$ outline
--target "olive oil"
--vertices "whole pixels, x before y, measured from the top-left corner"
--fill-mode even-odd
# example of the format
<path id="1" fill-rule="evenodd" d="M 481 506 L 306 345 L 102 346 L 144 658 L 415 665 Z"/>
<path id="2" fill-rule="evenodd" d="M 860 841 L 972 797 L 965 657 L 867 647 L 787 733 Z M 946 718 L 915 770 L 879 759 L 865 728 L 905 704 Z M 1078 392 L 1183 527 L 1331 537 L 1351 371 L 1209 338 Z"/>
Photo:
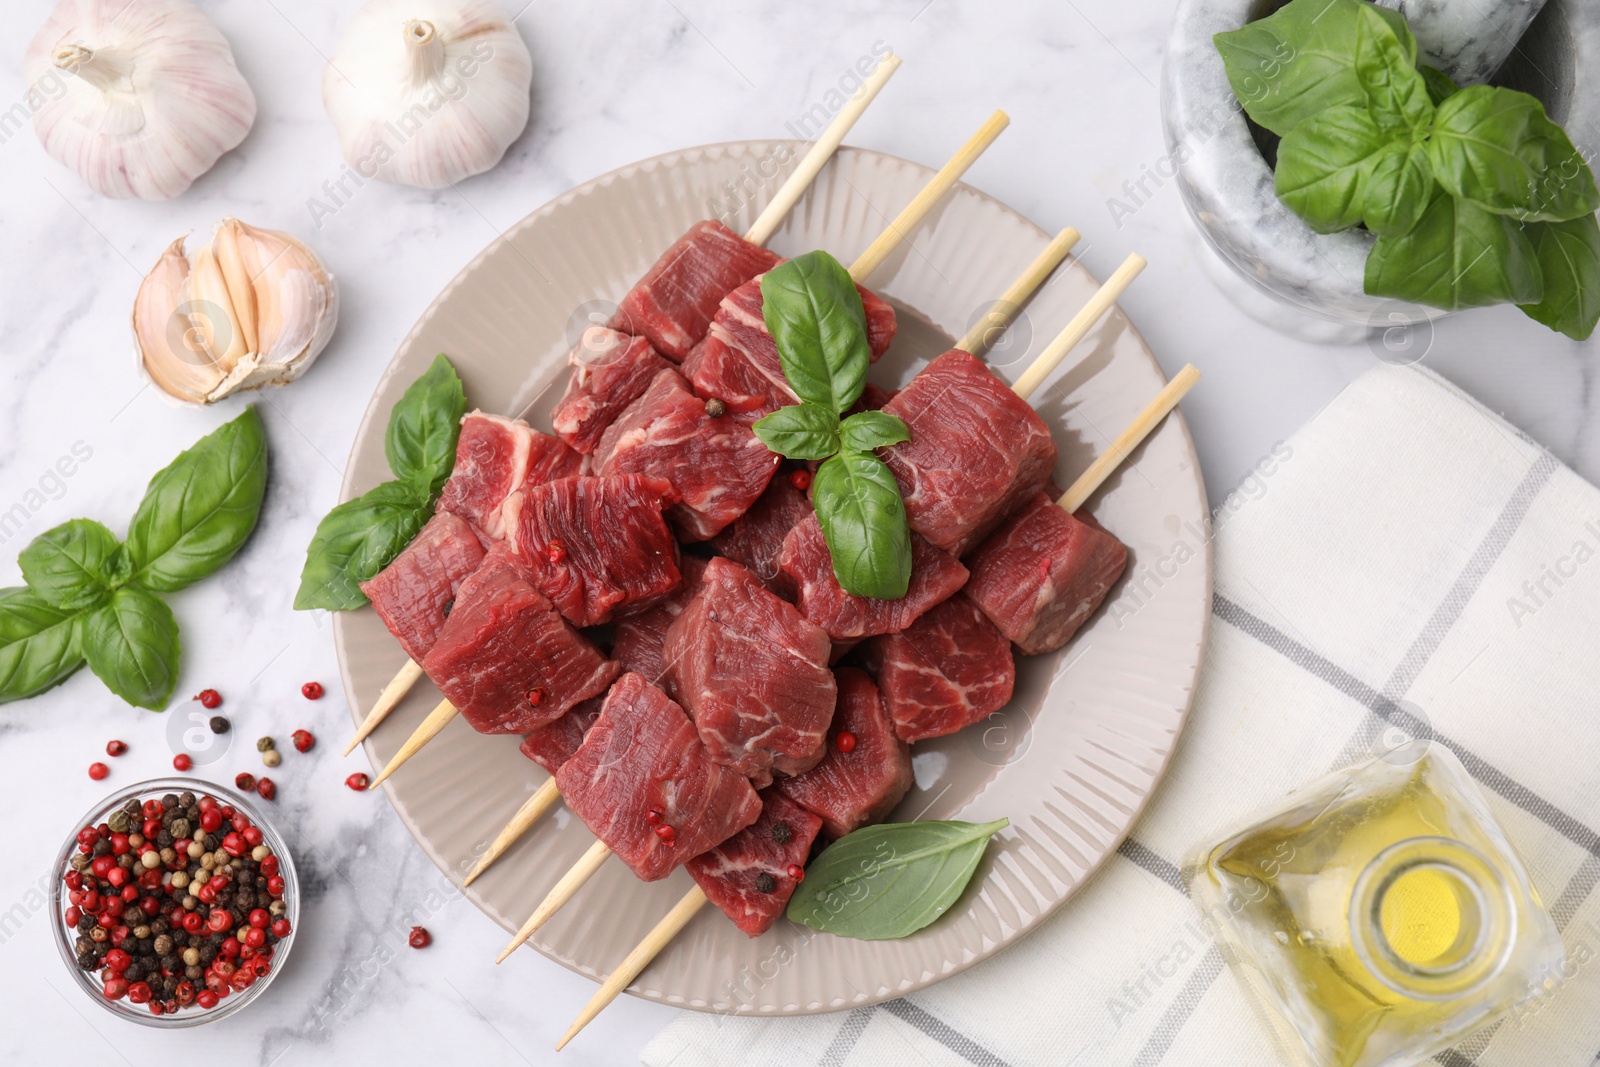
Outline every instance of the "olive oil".
<path id="1" fill-rule="evenodd" d="M 1268 1009 L 1268 1022 L 1298 1060 L 1322 1067 L 1397 1067 L 1434 1054 L 1540 991 L 1564 960 L 1560 939 L 1518 859 L 1461 764 L 1447 749 L 1418 741 L 1382 759 L 1342 772 L 1303 790 L 1294 804 L 1209 849 L 1189 867 L 1193 894 L 1214 920 L 1232 961 Z"/>

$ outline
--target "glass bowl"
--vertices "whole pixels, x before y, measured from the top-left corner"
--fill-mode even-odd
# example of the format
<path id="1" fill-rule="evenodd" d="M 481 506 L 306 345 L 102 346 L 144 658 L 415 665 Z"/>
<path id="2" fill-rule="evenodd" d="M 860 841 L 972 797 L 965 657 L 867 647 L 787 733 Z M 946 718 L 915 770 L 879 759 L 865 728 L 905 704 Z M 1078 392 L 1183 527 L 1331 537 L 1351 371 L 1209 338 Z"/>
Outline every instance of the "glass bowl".
<path id="1" fill-rule="evenodd" d="M 193 778 L 170 777 L 148 780 L 123 788 L 108 796 L 73 823 L 67 839 L 54 862 L 51 909 L 54 938 L 66 967 L 85 996 L 116 1017 L 155 1028 L 178 1029 L 201 1025 L 232 1015 L 259 997 L 283 968 L 299 929 L 299 887 L 294 863 L 285 841 L 263 810 L 267 802 L 241 796 L 237 791 Z M 200 796 L 209 795 L 247 815 L 261 831 L 263 840 L 279 861 L 279 874 L 284 880 L 285 917 L 292 923 L 289 935 L 276 943 L 270 971 L 242 992 L 233 992 L 209 1009 L 191 1005 L 173 1014 L 153 1015 L 146 1005 L 134 1005 L 125 998 L 111 1001 L 104 997 L 98 971 L 86 972 L 78 967 L 74 951 L 77 932 L 66 924 L 65 911 L 69 903 L 67 887 L 62 879 L 77 845 L 77 834 L 82 827 L 99 825 L 128 800 L 188 791 Z"/>

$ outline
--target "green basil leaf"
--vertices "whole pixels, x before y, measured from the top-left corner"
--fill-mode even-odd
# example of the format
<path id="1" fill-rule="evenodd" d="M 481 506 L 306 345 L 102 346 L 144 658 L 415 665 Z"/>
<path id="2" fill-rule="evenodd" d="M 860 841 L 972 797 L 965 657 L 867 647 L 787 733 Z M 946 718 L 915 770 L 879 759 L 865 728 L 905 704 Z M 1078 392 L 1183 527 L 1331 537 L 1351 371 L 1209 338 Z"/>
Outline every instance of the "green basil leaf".
<path id="1" fill-rule="evenodd" d="M 1416 226 L 1430 202 L 1435 184 L 1425 145 L 1418 143 L 1391 143 L 1372 164 L 1363 197 L 1365 225 L 1375 234 L 1398 237 L 1410 233 Z"/>
<path id="2" fill-rule="evenodd" d="M 1474 86 L 1458 92 L 1439 107 L 1429 147 L 1431 161 L 1439 183 L 1452 194 L 1498 214 L 1514 215 L 1525 221 L 1565 221 L 1594 213 L 1600 206 L 1600 191 L 1587 164 L 1563 130 L 1547 118 L 1542 103 L 1528 94 L 1491 86 Z"/>
<path id="3" fill-rule="evenodd" d="M 844 420 L 841 425 L 841 437 L 845 447 L 863 452 L 904 442 L 910 440 L 910 429 L 902 419 L 881 411 L 873 410 L 858 413 Z"/>
<path id="4" fill-rule="evenodd" d="M 822 931 L 863 940 L 882 940 L 906 937 L 938 919 L 957 901 L 973 876 L 991 837 L 1009 824 L 1004 818 L 985 824 L 944 821 L 881 824 L 860 829 L 836 841 L 809 865 L 805 879 L 797 886 L 786 911 L 788 919 Z"/>
<path id="5" fill-rule="evenodd" d="M 882 599 L 899 599 L 907 593 L 911 572 L 911 543 L 904 503 L 892 472 L 876 455 L 845 449 L 827 460 L 816 471 L 813 483 L 813 501 L 832 560 L 834 572 L 843 590 L 854 595 Z"/>
<path id="6" fill-rule="evenodd" d="M 839 415 L 852 406 L 861 395 L 870 362 L 865 314 L 860 294 L 846 269 L 827 252 L 813 251 L 786 261 L 766 273 L 760 281 L 764 320 L 777 348 L 785 378 L 797 397 Z"/>
<path id="7" fill-rule="evenodd" d="M 257 524 L 268 478 L 267 443 L 264 428 L 254 406 L 200 440 L 153 477 L 130 525 L 126 547 L 136 583 L 161 593 L 179 590 L 217 570 L 239 551 Z"/>
<path id="8" fill-rule="evenodd" d="M 427 502 L 419 502 L 412 486 L 396 481 L 381 484 L 364 495 L 336 506 L 320 523 L 308 550 L 294 604 L 295 609 L 353 610 L 369 603 L 358 584 L 371 578 L 400 553 L 430 517 L 431 510 Z"/>
<path id="9" fill-rule="evenodd" d="M 832 411 L 807 402 L 782 408 L 754 423 L 752 428 L 757 437 L 772 451 L 790 459 L 803 460 L 823 460 L 838 451 L 840 444 L 840 423 L 837 415 Z"/>
<path id="10" fill-rule="evenodd" d="M 1431 66 L 1424 65 L 1419 68 L 1431 100 L 1437 106 L 1460 90 L 1459 86 L 1445 73 Z"/>
<path id="11" fill-rule="evenodd" d="M 466 409 L 466 398 L 461 380 L 447 358 L 440 354 L 430 366 L 405 392 L 391 412 L 385 438 L 385 452 L 390 467 L 396 478 L 415 487 L 421 496 L 430 499 L 441 490 L 453 468 L 461 421 Z"/>
<path id="12" fill-rule="evenodd" d="M 1417 44 L 1403 17 L 1397 11 L 1363 3 L 1356 26 L 1353 60 L 1366 103 L 1380 127 L 1390 131 L 1403 131 L 1416 136 L 1425 135 L 1432 123 L 1435 109 L 1429 94 L 1426 80 L 1416 68 Z"/>
<path id="13" fill-rule="evenodd" d="M 132 584 L 116 590 L 109 603 L 83 618 L 81 629 L 82 652 L 93 672 L 116 694 L 132 705 L 158 711 L 164 710 L 177 683 L 181 642 L 176 621 L 167 605 L 153 593 Z"/>
<path id="14" fill-rule="evenodd" d="M 84 661 L 80 648 L 78 613 L 50 606 L 34 590 L 24 587 L 0 589 L 0 703 L 31 697 L 60 683 L 80 668 Z"/>
<path id="15" fill-rule="evenodd" d="M 1282 201 L 1319 233 L 1330 233 L 1348 229 L 1361 222 L 1366 206 L 1366 188 L 1371 170 L 1390 145 L 1390 138 L 1363 104 L 1334 107 L 1301 122 L 1281 140 L 1275 177 L 1275 191 Z"/>
<path id="16" fill-rule="evenodd" d="M 1439 189 L 1414 230 L 1403 237 L 1380 237 L 1368 258 L 1365 275 L 1365 289 L 1368 294 L 1412 301 L 1451 311 L 1506 302 L 1536 303 L 1543 299 L 1542 271 L 1533 244 L 1515 220 L 1489 212 L 1467 201 L 1458 201 Z"/>
<path id="17" fill-rule="evenodd" d="M 1522 305 L 1522 310 L 1533 319 L 1578 341 L 1588 340 L 1600 318 L 1600 225 L 1594 214 L 1566 222 L 1533 224 L 1529 229 L 1541 266 L 1544 282 L 1544 296 L 1542 302 Z"/>
<path id="18" fill-rule="evenodd" d="M 18 563 L 25 580 L 44 602 L 57 608 L 75 610 L 97 606 L 109 596 L 119 575 L 120 544 L 114 534 L 100 522 L 75 518 L 36 537 L 19 555 Z"/>

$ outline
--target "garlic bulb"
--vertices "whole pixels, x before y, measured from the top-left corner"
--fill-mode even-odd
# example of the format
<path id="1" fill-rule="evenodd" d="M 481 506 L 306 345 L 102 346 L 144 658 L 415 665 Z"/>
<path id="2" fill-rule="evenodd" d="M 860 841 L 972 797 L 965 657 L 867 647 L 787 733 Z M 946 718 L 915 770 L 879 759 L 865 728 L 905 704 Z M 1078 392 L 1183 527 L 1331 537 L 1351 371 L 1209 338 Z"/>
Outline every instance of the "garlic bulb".
<path id="1" fill-rule="evenodd" d="M 500 6 L 492 0 L 370 0 L 358 13 L 324 72 L 324 104 L 339 133 L 346 161 L 361 177 L 426 188 L 441 188 L 494 167 L 527 125 L 532 71 L 530 52 Z"/>
<path id="2" fill-rule="evenodd" d="M 184 0 L 62 0 L 26 50 L 24 70 L 36 132 L 47 153 L 76 172 L 100 194 L 115 198 L 167 199 L 180 194 L 248 135 L 256 114 L 255 98 L 236 66 L 228 42 L 204 14 Z"/>
<path id="3" fill-rule="evenodd" d="M 254 228 L 229 217 L 219 225 L 212 242 L 190 260 L 184 253 L 185 238 L 173 242 L 141 285 L 133 313 L 134 334 L 142 367 L 156 385 L 179 400 L 208 405 L 233 393 L 291 382 L 306 370 L 329 341 L 337 319 L 338 295 L 334 278 L 311 248 L 287 234 Z"/>

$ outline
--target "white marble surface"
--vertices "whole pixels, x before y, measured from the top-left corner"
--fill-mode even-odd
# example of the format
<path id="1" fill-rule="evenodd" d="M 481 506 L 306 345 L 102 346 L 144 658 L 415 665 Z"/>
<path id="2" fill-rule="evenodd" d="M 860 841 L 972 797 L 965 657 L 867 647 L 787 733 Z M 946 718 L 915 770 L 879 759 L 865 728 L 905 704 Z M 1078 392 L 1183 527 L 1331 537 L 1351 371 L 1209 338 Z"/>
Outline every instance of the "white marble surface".
<path id="1" fill-rule="evenodd" d="M 87 672 L 43 698 L 0 708 L 0 809 L 9 816 L 0 879 L 0 1062 L 14 1064 L 207 1062 L 262 1063 L 554 1062 L 551 1046 L 593 987 L 528 950 L 495 968 L 502 931 L 457 899 L 378 796 L 356 796 L 340 783 L 364 761 L 337 755 L 350 726 L 340 692 L 310 705 L 298 693 L 308 678 L 337 684 L 328 621 L 289 607 L 303 549 L 318 517 L 332 505 L 359 414 L 392 351 L 426 304 L 467 260 L 522 215 L 576 183 L 637 158 L 694 143 L 780 135 L 878 38 L 893 44 L 907 63 L 850 141 L 934 164 L 994 106 L 1008 108 L 1015 123 L 968 177 L 1048 228 L 1081 227 L 1083 260 L 1102 275 L 1135 249 L 1152 265 L 1123 302 L 1169 372 L 1192 360 L 1208 375 L 1185 407 L 1217 503 L 1262 456 L 1374 360 L 1368 346 L 1326 348 L 1281 339 L 1234 309 L 1204 277 L 1176 189 L 1156 176 L 1164 155 L 1156 89 L 1171 4 L 1089 0 L 988 3 L 948 0 L 816 5 L 660 0 L 530 3 L 517 20 L 536 60 L 534 122 L 497 171 L 436 194 L 368 184 L 318 229 L 306 205 L 343 166 L 319 99 L 322 64 L 357 0 L 202 0 L 232 41 L 261 106 L 252 136 L 179 201 L 157 204 L 101 201 L 44 154 L 28 130 L 0 142 L 0 410 L 0 514 L 20 503 L 24 521 L 0 534 L 0 585 L 17 582 L 13 556 L 29 538 L 72 516 L 94 516 L 121 530 L 153 470 L 236 410 L 178 411 L 140 384 L 130 359 L 127 317 L 140 276 L 172 238 L 230 214 L 311 238 L 343 282 L 344 318 L 332 346 L 301 383 L 261 399 L 274 454 L 265 520 L 242 556 L 217 577 L 173 599 L 186 638 L 180 694 L 218 687 L 237 730 L 224 772 L 258 768 L 252 739 L 308 726 L 322 738 L 312 754 L 285 758 L 277 804 L 307 878 L 302 938 L 279 982 L 250 1011 L 216 1026 L 171 1036 L 114 1021 L 68 986 L 36 891 L 73 818 L 109 788 L 168 771 L 166 718 L 120 706 Z M 1442 322 L 1426 358 L 1592 479 L 1600 476 L 1594 345 L 1574 345 L 1504 308 Z M 624 998 L 561 1057 L 567 1064 L 627 1064 L 673 1011 Z M 12 39 L 0 52 L 0 112 L 22 98 L 20 44 L 46 16 L 44 0 L 11 0 Z M 103 786 L 84 775 L 112 736 L 132 745 Z M 424 953 L 396 946 L 418 910 L 436 940 Z M 46 474 L 77 446 L 93 456 L 57 486 Z M 1113 196 L 1140 205 L 1118 225 L 1107 202 Z"/>

